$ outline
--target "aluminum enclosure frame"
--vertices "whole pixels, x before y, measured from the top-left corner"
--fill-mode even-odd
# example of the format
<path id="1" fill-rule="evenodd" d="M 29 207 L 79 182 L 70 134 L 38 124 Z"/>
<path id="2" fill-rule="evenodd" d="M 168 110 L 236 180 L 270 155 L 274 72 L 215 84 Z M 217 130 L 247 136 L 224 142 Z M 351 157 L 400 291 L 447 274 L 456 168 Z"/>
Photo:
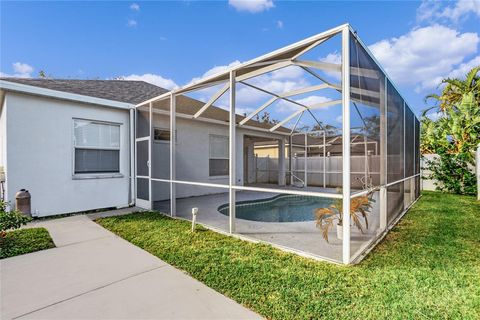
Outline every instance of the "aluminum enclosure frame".
<path id="1" fill-rule="evenodd" d="M 350 212 L 351 199 L 367 194 L 372 191 L 378 191 L 380 203 L 380 223 L 381 233 L 366 245 L 362 251 L 355 255 L 350 253 L 350 215 L 344 215 L 342 262 L 347 265 L 352 263 L 380 238 L 385 235 L 389 228 L 387 221 L 387 187 L 419 177 L 419 173 L 391 182 L 387 182 L 386 132 L 387 120 L 386 114 L 387 82 L 395 86 L 381 66 L 349 24 L 344 24 L 288 46 L 230 68 L 225 71 L 199 80 L 138 104 L 135 109 L 148 107 L 150 116 L 150 136 L 146 138 L 136 138 L 135 141 L 149 141 L 148 176 L 141 176 L 149 181 L 149 208 L 152 208 L 152 181 L 168 183 L 170 192 L 170 214 L 173 218 L 176 214 L 176 184 L 185 184 L 229 190 L 229 233 L 234 234 L 236 230 L 236 217 L 235 213 L 236 191 L 252 191 L 320 197 L 342 200 L 344 211 Z M 275 101 L 281 99 L 289 101 L 289 97 L 298 92 L 304 93 L 325 88 L 333 88 L 341 93 L 341 99 L 330 104 L 342 104 L 342 157 L 343 155 L 342 194 L 297 190 L 287 190 L 279 188 L 263 188 L 236 185 L 236 129 L 245 125 L 248 121 Z M 176 97 L 190 92 L 219 84 L 224 84 L 191 119 L 197 119 L 226 91 L 230 91 L 228 128 L 229 136 L 229 185 L 181 180 L 176 179 L 176 152 L 175 148 L 176 134 Z M 382 156 L 380 166 L 380 184 L 368 190 L 352 192 L 351 187 L 350 141 L 351 125 L 350 121 L 351 93 L 350 78 L 352 70 L 350 62 L 350 40 L 353 36 L 383 72 L 385 86 L 383 98 L 381 93 L 379 99 L 385 99 L 384 107 L 380 107 L 380 152 Z M 235 105 L 236 84 L 253 77 L 283 68 L 290 65 L 296 65 L 314 75 L 314 69 L 329 70 L 341 70 L 341 85 L 333 84 L 317 76 L 323 84 L 280 94 L 276 94 L 257 87 L 273 97 L 237 124 L 236 120 Z M 170 130 L 170 174 L 169 179 L 153 178 L 151 166 L 152 160 L 152 103 L 166 99 L 170 100 L 169 120 Z M 337 65 L 298 60 L 298 57 L 326 41 L 337 34 L 342 36 L 342 65 Z M 304 112 L 309 112 L 320 105 L 299 105 L 304 109 L 268 130 L 274 132 L 287 121 L 299 115 L 297 124 Z M 282 132 L 277 133 L 286 136 L 297 134 L 294 127 L 289 135 Z M 323 161 L 325 161 L 325 131 L 323 131 L 324 146 Z M 353 72 L 360 74 L 368 71 L 359 69 Z M 402 96 L 404 103 L 404 112 L 409 106 Z M 414 137 L 418 137 L 419 132 L 414 132 Z M 135 163 L 137 163 L 137 152 L 135 152 Z M 322 182 L 325 186 L 325 174 Z M 414 120 L 419 120 L 414 113 Z M 403 116 L 405 122 L 405 111 Z"/>

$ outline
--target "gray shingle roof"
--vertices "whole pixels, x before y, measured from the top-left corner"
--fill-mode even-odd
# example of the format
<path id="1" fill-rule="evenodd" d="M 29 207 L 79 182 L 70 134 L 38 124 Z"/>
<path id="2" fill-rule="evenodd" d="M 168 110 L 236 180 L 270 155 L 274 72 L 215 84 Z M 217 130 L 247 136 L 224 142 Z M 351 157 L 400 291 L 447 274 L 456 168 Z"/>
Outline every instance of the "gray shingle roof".
<path id="1" fill-rule="evenodd" d="M 67 79 L 41 79 L 0 77 L 1 80 L 27 85 L 88 96 L 129 103 L 133 104 L 137 104 L 167 92 L 168 90 L 143 81 L 117 80 L 89 80 Z M 177 112 L 189 115 L 193 115 L 204 106 L 204 102 L 182 95 L 177 97 L 176 107 Z M 222 121 L 227 123 L 229 120 L 229 112 L 213 105 L 204 112 L 203 117 Z M 256 121 L 252 119 L 246 124 L 250 126 L 265 129 L 270 129 L 273 125 Z M 153 103 L 154 108 L 167 110 L 170 108 L 163 102 L 157 101 Z M 280 126 L 277 130 L 285 133 L 291 130 Z M 237 115 L 236 118 L 237 123 L 244 119 L 244 116 Z"/>
<path id="2" fill-rule="evenodd" d="M 127 103 L 136 104 L 167 92 L 168 90 L 143 81 L 115 80 L 88 80 L 66 79 L 36 79 L 14 78 L 6 78 L 2 77 L 1 80 L 39 87 L 54 90 L 72 93 Z"/>

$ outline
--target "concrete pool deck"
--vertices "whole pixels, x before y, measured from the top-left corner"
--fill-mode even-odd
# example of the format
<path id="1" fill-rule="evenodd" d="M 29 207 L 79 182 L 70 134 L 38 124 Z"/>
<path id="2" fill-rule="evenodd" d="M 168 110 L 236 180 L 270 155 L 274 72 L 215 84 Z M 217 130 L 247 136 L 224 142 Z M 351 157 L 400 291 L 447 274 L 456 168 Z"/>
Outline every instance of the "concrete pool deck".
<path id="1" fill-rule="evenodd" d="M 251 240 L 266 242 L 274 246 L 278 247 L 316 258 L 331 260 L 338 262 L 342 262 L 342 240 L 337 239 L 335 227 L 329 233 L 329 242 L 326 242 L 314 221 L 294 222 L 263 222 L 236 218 L 236 234 Z M 177 199 L 177 216 L 191 221 L 191 211 L 193 207 L 198 207 L 197 221 L 206 226 L 224 232 L 229 232 L 229 217 L 219 212 L 217 207 L 228 203 L 228 192 L 215 194 Z M 351 250 L 352 256 L 369 244 L 379 234 L 379 209 L 377 204 L 368 217 L 369 229 L 363 232 L 352 226 L 351 231 Z M 256 200 L 270 198 L 278 195 L 278 193 L 251 191 L 236 191 L 236 201 Z M 154 209 L 166 212 L 169 208 L 169 201 L 155 202 Z M 313 191 L 335 193 L 335 189 L 309 188 L 308 191 Z M 375 194 L 374 199 L 379 195 Z"/>

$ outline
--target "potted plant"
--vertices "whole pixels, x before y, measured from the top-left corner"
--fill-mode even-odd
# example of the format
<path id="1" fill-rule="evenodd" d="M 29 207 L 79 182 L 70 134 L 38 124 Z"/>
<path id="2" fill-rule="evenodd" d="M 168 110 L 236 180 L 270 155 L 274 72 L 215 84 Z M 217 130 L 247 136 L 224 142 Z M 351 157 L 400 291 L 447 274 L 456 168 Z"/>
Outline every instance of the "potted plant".
<path id="1" fill-rule="evenodd" d="M 336 199 L 333 204 L 328 207 L 315 209 L 316 225 L 321 231 L 324 239 L 329 243 L 328 233 L 336 223 L 337 238 L 341 240 L 343 237 L 343 199 Z M 363 233 L 362 219 L 364 220 L 365 228 L 368 229 L 368 214 L 371 211 L 374 200 L 372 199 L 373 191 L 366 195 L 351 199 L 350 204 L 350 221 Z"/>

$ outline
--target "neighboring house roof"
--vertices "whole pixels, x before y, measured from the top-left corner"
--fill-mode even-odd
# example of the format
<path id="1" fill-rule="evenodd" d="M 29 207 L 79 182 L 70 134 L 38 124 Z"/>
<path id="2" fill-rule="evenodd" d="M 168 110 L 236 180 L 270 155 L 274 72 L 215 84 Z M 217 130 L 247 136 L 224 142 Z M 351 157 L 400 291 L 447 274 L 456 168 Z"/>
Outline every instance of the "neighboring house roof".
<path id="1" fill-rule="evenodd" d="M 137 104 L 144 101 L 164 93 L 169 91 L 168 90 L 143 81 L 115 80 L 88 80 L 66 79 L 37 79 L 15 78 L 8 78 L 2 77 L 0 80 L 38 87 L 53 90 L 77 94 L 126 103 L 133 104 Z"/>
<path id="2" fill-rule="evenodd" d="M 341 155 L 343 152 L 342 135 L 326 136 L 326 148 L 325 152 L 334 155 Z M 307 136 L 308 155 L 310 156 L 323 154 L 323 137 Z M 364 155 L 365 153 L 364 136 L 360 134 L 356 134 L 351 137 L 351 144 L 350 149 L 351 155 Z M 367 138 L 367 150 L 371 152 L 374 156 L 379 153 L 379 145 L 377 141 L 371 138 Z M 294 135 L 292 139 L 294 148 L 302 150 L 305 144 L 305 136 L 300 134 L 298 135 Z M 277 148 L 277 145 L 272 145 L 272 141 L 255 142 L 255 148 L 269 149 L 270 148 Z"/>

